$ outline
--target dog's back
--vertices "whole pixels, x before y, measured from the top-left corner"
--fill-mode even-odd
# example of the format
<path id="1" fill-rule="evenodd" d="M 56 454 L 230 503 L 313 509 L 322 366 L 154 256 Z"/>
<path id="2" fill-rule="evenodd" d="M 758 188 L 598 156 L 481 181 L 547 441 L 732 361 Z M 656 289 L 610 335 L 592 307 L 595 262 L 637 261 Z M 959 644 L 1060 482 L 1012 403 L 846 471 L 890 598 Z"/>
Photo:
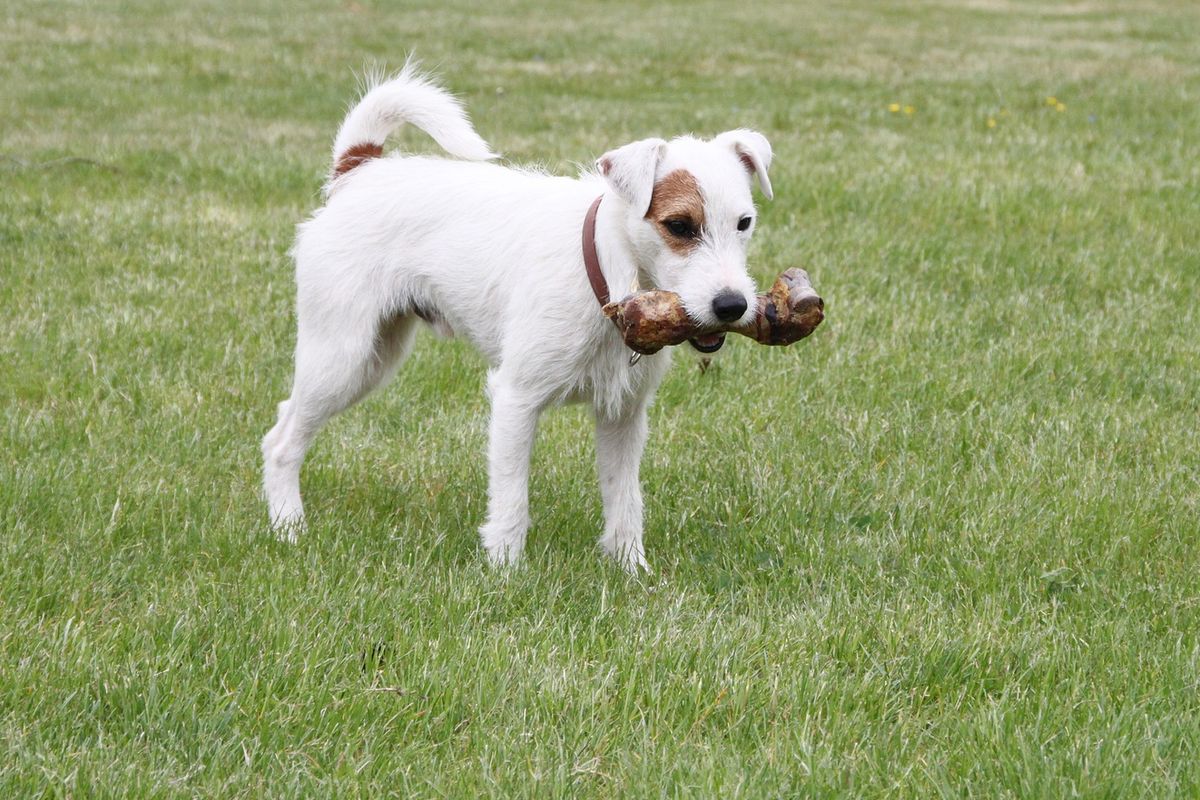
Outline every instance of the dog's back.
<path id="1" fill-rule="evenodd" d="M 304 315 L 309 298 L 324 306 L 332 293 L 375 296 L 380 302 L 379 314 L 411 309 L 426 317 L 433 314 L 474 344 L 494 366 L 502 359 L 506 336 L 530 329 L 535 319 L 552 320 L 556 309 L 581 309 L 594 302 L 582 268 L 577 227 L 591 201 L 603 190 L 598 183 L 514 170 L 492 164 L 422 156 L 395 156 L 372 159 L 339 179 L 325 206 L 299 228 L 295 250 L 300 315 Z M 580 331 L 567 331 L 553 340 L 560 348 L 577 344 Z"/>

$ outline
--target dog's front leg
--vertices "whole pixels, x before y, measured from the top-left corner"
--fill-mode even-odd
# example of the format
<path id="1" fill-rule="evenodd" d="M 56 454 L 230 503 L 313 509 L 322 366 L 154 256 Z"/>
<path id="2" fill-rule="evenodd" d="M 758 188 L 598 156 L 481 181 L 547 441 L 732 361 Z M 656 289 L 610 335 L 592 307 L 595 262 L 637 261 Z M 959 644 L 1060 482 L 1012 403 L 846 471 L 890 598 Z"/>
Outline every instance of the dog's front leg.
<path id="1" fill-rule="evenodd" d="M 529 525 L 528 502 L 528 486 L 530 457 L 542 404 L 494 374 L 488 378 L 492 405 L 489 438 L 489 497 L 487 522 L 479 529 L 482 543 L 493 565 L 516 564 L 520 559 Z"/>
<path id="2" fill-rule="evenodd" d="M 639 478 L 639 466 L 648 431 L 646 404 L 639 404 L 636 408 L 615 418 L 596 413 L 596 441 L 598 470 L 605 520 L 605 531 L 599 542 L 602 549 L 630 572 L 641 570 L 650 571 L 644 556 L 643 537 L 643 503 Z"/>

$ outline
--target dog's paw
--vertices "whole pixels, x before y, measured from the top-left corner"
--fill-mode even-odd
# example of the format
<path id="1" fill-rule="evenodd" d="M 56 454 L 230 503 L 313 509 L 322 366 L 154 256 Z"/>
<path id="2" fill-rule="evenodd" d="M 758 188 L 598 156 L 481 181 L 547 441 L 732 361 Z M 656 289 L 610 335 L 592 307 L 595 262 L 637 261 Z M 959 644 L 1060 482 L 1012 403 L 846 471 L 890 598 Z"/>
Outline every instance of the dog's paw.
<path id="1" fill-rule="evenodd" d="M 507 527 L 500 529 L 490 524 L 486 524 L 480 528 L 481 543 L 486 553 L 489 564 L 494 567 L 512 567 L 520 563 L 522 555 L 524 543 L 523 537 L 514 534 L 512 530 Z"/>
<path id="2" fill-rule="evenodd" d="M 307 530 L 302 511 L 298 514 L 282 514 L 272 515 L 270 526 L 271 530 L 279 541 L 290 544 L 298 543 L 300 536 Z"/>
<path id="3" fill-rule="evenodd" d="M 485 545 L 484 548 L 489 565 L 498 569 L 517 567 L 521 561 L 521 549 L 511 544 L 502 543 L 493 547 Z"/>
<path id="4" fill-rule="evenodd" d="M 600 545 L 604 553 L 631 575 L 638 575 L 642 574 L 651 575 L 653 571 L 644 555 L 644 550 L 640 542 L 616 542 L 609 540 L 601 540 Z"/>
<path id="5" fill-rule="evenodd" d="M 655 573 L 645 558 L 640 552 L 636 554 L 617 561 L 630 575 L 644 575 L 649 576 Z"/>

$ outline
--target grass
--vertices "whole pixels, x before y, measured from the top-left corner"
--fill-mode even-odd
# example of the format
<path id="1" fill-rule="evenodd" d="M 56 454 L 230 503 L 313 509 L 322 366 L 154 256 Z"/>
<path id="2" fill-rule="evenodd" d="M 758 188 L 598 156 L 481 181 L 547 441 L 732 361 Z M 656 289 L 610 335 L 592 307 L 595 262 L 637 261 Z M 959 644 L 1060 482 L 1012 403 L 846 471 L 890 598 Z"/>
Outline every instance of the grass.
<path id="1" fill-rule="evenodd" d="M 82 3 L 14 0 L 0 18 L 0 473 L 0 796 L 1133 797 L 1200 797 L 1200 311 L 1200 139 L 1200 14 L 1190 2 L 1028 2 L 575 4 L 422 2 Z M 595 555 L 600 516 L 587 414 L 571 407 L 548 416 L 535 455 L 528 567 L 509 575 L 486 570 L 475 541 L 485 498 L 482 363 L 462 345 L 425 338 L 396 383 L 335 421 L 317 441 L 303 476 L 312 534 L 292 548 L 270 538 L 258 494 L 258 443 L 288 387 L 293 330 L 288 249 L 295 224 L 317 205 L 331 138 L 364 63 L 399 64 L 411 48 L 463 97 L 484 137 L 513 161 L 564 171 L 634 137 L 756 126 L 778 153 L 752 256 L 760 280 L 802 263 L 828 302 L 829 321 L 809 340 L 783 351 L 734 342 L 706 375 L 682 357 L 658 396 L 643 473 L 652 579 L 630 579 Z"/>

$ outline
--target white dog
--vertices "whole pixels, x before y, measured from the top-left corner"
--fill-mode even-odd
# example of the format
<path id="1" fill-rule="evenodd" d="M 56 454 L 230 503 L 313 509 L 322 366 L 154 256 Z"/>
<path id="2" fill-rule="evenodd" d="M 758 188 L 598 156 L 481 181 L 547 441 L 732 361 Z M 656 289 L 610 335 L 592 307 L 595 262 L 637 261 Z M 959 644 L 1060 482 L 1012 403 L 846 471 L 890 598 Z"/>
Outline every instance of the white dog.
<path id="1" fill-rule="evenodd" d="M 335 139 L 327 204 L 299 228 L 295 247 L 298 329 L 293 390 L 263 442 L 265 491 L 272 527 L 291 540 L 304 524 L 298 476 L 306 450 L 324 423 L 391 377 L 409 350 L 419 321 L 470 340 L 490 363 L 489 502 L 481 542 L 495 564 L 515 563 L 521 556 L 529 523 L 527 488 L 531 450 L 539 416 L 549 405 L 585 400 L 594 409 L 598 469 L 605 521 L 600 547 L 631 571 L 645 567 L 639 464 L 647 434 L 647 408 L 667 368 L 670 350 L 635 360 L 600 307 L 609 286 L 618 300 L 634 285 L 675 291 L 696 323 L 741 322 L 755 311 L 755 287 L 746 270 L 746 249 L 756 222 L 750 187 L 752 177 L 769 199 L 771 148 L 764 136 L 750 130 L 731 130 L 708 142 L 689 137 L 640 140 L 611 151 L 596 160 L 596 169 L 574 180 L 486 163 L 496 157 L 474 130 L 457 100 L 418 74 L 410 63 L 397 77 L 370 88 L 345 119 Z M 429 134 L 454 159 L 418 156 L 380 158 L 385 138 L 407 121 Z M 702 352 L 720 349 L 723 334 L 692 340 Z M 593 282 L 583 252 L 593 247 Z"/>

